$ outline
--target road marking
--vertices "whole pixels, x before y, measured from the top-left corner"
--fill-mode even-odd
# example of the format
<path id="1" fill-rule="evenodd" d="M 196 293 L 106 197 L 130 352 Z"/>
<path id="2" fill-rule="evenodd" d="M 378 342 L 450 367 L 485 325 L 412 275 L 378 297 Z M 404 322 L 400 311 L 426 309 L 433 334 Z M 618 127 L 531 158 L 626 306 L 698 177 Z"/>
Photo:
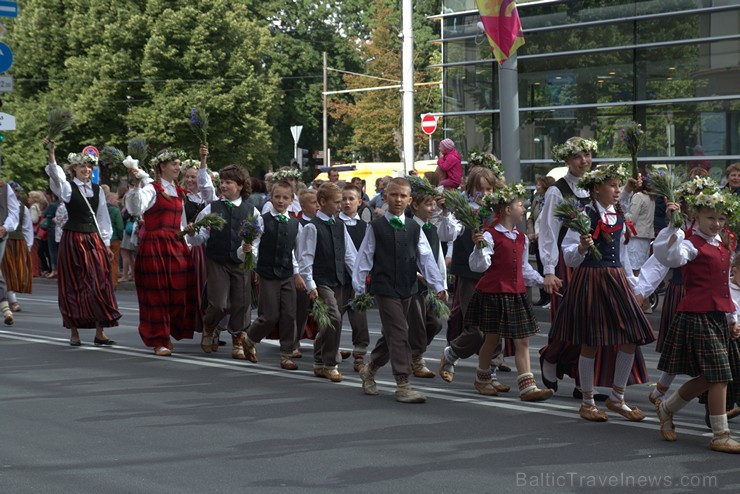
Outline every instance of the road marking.
<path id="1" fill-rule="evenodd" d="M 319 384 L 348 387 L 359 391 L 362 382 L 359 378 L 345 374 L 345 380 L 340 383 L 330 383 L 315 377 L 312 371 L 301 370 L 289 371 L 278 368 L 268 369 L 244 362 L 181 354 L 176 353 L 169 357 L 158 357 L 149 350 L 124 346 L 106 347 L 98 347 L 84 344 L 73 351 L 97 351 L 121 355 L 162 360 L 168 362 L 212 368 L 217 368 L 263 376 L 273 376 Z M 489 399 L 482 399 L 473 394 L 472 390 L 445 389 L 432 385 L 426 385 L 415 382 L 414 387 L 429 397 L 456 403 L 465 403 L 471 405 L 534 413 L 581 420 L 578 416 L 576 407 L 550 402 L 525 403 L 518 399 L 501 396 Z M 66 347 L 70 344 L 67 339 L 34 335 L 27 335 L 0 329 L 0 337 L 28 343 L 38 343 Z M 611 416 L 607 424 L 641 428 L 650 430 L 658 435 L 657 418 L 647 417 L 643 422 L 631 422 Z M 711 437 L 711 433 L 704 428 L 703 424 L 674 422 L 682 427 L 680 434 L 702 437 Z M 379 389 L 393 393 L 396 387 L 394 381 L 376 380 Z"/>

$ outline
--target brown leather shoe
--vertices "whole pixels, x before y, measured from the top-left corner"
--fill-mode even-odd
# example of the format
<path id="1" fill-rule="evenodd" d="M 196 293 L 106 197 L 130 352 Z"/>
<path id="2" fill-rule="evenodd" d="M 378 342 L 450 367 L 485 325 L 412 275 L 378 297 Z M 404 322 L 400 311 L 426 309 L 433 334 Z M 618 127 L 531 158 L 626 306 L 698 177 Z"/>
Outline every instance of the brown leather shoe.
<path id="1" fill-rule="evenodd" d="M 291 358 L 287 356 L 281 356 L 280 359 L 280 366 L 282 369 L 289 370 L 297 370 L 298 368 L 297 364 L 295 364 Z"/>
<path id="2" fill-rule="evenodd" d="M 455 372 L 453 364 L 447 361 L 443 353 L 440 360 L 440 367 L 439 374 L 442 379 L 446 382 L 453 382 Z"/>
<path id="3" fill-rule="evenodd" d="M 544 401 L 552 397 L 555 392 L 551 389 L 541 389 L 537 388 L 520 396 L 521 401 L 531 402 Z"/>
<path id="4" fill-rule="evenodd" d="M 600 410 L 594 405 L 583 403 L 579 410 L 579 415 L 583 418 L 590 421 L 599 422 L 605 422 L 609 419 L 606 413 Z"/>
<path id="5" fill-rule="evenodd" d="M 427 367 L 423 358 L 419 358 L 412 361 L 412 368 L 414 376 L 420 378 L 434 378 L 435 374 Z"/>
<path id="6" fill-rule="evenodd" d="M 613 400 L 609 398 L 605 402 L 606 407 L 611 410 L 621 415 L 630 421 L 637 422 L 644 420 L 645 416 L 643 412 L 639 408 L 631 406 L 626 404 L 623 400 L 618 402 Z M 623 408 L 623 405 L 627 406 L 630 410 L 628 411 Z"/>
<path id="7" fill-rule="evenodd" d="M 258 363 L 258 358 L 256 349 L 255 345 L 249 338 L 245 331 L 242 334 L 242 345 L 246 359 L 253 363 Z"/>
<path id="8" fill-rule="evenodd" d="M 740 443 L 732 437 L 729 431 L 720 434 L 716 434 L 710 442 L 709 446 L 711 450 L 720 452 L 736 454 L 740 453 Z"/>
<path id="9" fill-rule="evenodd" d="M 510 387 L 509 385 L 504 385 L 506 384 L 501 383 L 494 378 L 492 381 L 493 386 L 495 387 L 498 392 L 509 392 L 511 388 Z"/>
<path id="10" fill-rule="evenodd" d="M 664 440 L 673 442 L 677 440 L 677 436 L 673 422 L 673 414 L 662 407 L 662 401 L 659 400 L 656 404 L 656 411 L 660 424 L 660 433 Z"/>
<path id="11" fill-rule="evenodd" d="M 165 347 L 158 347 L 154 348 L 154 354 L 158 356 L 171 356 L 172 353 L 171 350 Z"/>
<path id="12" fill-rule="evenodd" d="M 482 382 L 475 380 L 474 385 L 475 388 L 480 394 L 488 396 L 498 396 L 498 391 L 491 381 Z"/>
<path id="13" fill-rule="evenodd" d="M 740 415 L 740 407 L 734 407 L 726 412 L 728 420 Z"/>
<path id="14" fill-rule="evenodd" d="M 238 335 L 232 335 L 232 346 L 233 344 L 232 357 L 233 359 L 242 360 L 246 360 L 246 358 L 243 346 L 244 340 L 242 333 Z"/>
<path id="15" fill-rule="evenodd" d="M 314 369 L 314 374 L 320 377 L 325 378 L 333 382 L 342 382 L 344 378 L 342 374 L 338 370 L 336 367 L 332 367 L 328 368 L 324 368 Z M 317 369 L 319 373 L 317 375 Z"/>
<path id="16" fill-rule="evenodd" d="M 361 372 L 361 371 L 365 366 L 364 358 L 362 357 L 355 357 L 353 365 L 353 368 L 354 372 Z"/>
<path id="17" fill-rule="evenodd" d="M 292 351 L 291 358 L 294 359 L 298 359 L 302 358 L 302 354 L 300 350 L 299 349 L 295 349 Z"/>
<path id="18" fill-rule="evenodd" d="M 343 360 L 349 359 L 352 354 L 352 352 L 347 350 L 340 350 L 340 352 L 339 352 L 342 359 Z"/>
<path id="19" fill-rule="evenodd" d="M 215 328 L 204 327 L 202 333 L 201 339 L 200 346 L 203 352 L 208 353 L 212 353 L 213 349 L 213 339 Z"/>

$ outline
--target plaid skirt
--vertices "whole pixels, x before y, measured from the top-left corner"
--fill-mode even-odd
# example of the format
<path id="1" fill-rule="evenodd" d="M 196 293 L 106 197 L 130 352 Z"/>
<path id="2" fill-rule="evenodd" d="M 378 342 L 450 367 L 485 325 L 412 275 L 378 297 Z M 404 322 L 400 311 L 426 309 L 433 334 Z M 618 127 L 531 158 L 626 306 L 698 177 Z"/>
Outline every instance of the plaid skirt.
<path id="1" fill-rule="evenodd" d="M 674 318 L 671 328 L 667 333 L 658 365 L 658 369 L 667 373 L 688 375 L 692 377 L 703 375 L 708 382 L 729 382 L 733 380 L 733 369 L 737 369 L 740 361 L 737 345 L 730 345 L 729 327 L 724 313 L 720 312 L 698 313 L 678 312 Z"/>
<path id="2" fill-rule="evenodd" d="M 525 338 L 540 331 L 535 319 L 532 307 L 525 294 L 503 293 L 486 293 L 476 290 L 468 306 L 464 320 L 465 326 L 476 327 L 485 333 L 494 333 L 508 339 L 516 339 Z"/>
<path id="3" fill-rule="evenodd" d="M 635 298 L 622 268 L 602 267 L 581 267 L 574 270 L 572 280 L 565 294 L 552 325 L 550 334 L 552 341 L 565 341 L 573 344 L 597 347 L 630 344 L 644 345 L 655 341 L 651 327 Z"/>
<path id="4" fill-rule="evenodd" d="M 6 250 L 3 258 L 1 267 L 3 276 L 6 281 L 8 290 L 20 293 L 32 293 L 32 275 L 31 254 L 24 239 L 11 239 L 7 240 Z"/>
<path id="5" fill-rule="evenodd" d="M 670 282 L 666 290 L 663 303 L 659 330 L 656 345 L 656 352 L 661 353 L 663 349 L 666 334 L 677 311 L 678 306 L 684 295 L 684 285 Z"/>
<path id="6" fill-rule="evenodd" d="M 737 339 L 733 341 L 731 338 L 728 349 L 731 363 L 733 361 L 732 369 L 733 381 L 728 383 L 726 395 L 726 409 L 730 409 L 740 405 L 740 364 L 740 344 Z M 707 403 L 708 397 L 708 391 L 699 396 L 699 402 L 703 404 Z"/>

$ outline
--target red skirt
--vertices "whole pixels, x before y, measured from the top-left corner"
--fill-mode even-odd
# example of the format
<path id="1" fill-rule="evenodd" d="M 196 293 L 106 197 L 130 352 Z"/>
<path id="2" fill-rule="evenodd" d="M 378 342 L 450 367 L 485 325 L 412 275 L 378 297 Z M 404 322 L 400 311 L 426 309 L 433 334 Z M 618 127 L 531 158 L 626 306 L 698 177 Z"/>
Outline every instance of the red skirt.
<path id="1" fill-rule="evenodd" d="M 32 293 L 32 271 L 31 254 L 25 241 L 21 239 L 8 239 L 5 254 L 2 261 L 2 274 L 7 283 L 7 290 L 21 293 Z"/>
<path id="2" fill-rule="evenodd" d="M 105 327 L 116 327 L 121 316 L 118 310 L 110 275 L 110 263 L 105 246 L 97 233 L 74 232 L 65 230 L 62 235 L 58 251 L 58 303 L 65 328 L 94 328 L 98 325 Z"/>
<path id="3" fill-rule="evenodd" d="M 147 231 L 146 235 L 140 239 L 135 264 L 135 281 L 140 313 L 139 333 L 145 345 L 151 347 L 170 346 L 170 337 L 178 340 L 193 337 L 197 307 L 195 275 L 192 256 L 184 240 L 168 231 L 157 232 Z"/>

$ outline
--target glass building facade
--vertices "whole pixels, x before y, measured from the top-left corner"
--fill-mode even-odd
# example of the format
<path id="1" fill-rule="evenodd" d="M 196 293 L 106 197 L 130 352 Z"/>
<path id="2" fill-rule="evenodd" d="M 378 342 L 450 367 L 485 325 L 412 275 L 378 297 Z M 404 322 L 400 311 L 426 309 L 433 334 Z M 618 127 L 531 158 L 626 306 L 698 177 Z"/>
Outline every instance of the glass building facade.
<path id="1" fill-rule="evenodd" d="M 551 156 L 551 147 L 575 135 L 597 139 L 600 148 L 596 161 L 609 161 L 630 156 L 619 138 L 619 127 L 633 120 L 642 124 L 648 138 L 640 153 L 641 164 L 660 163 L 705 167 L 720 178 L 728 164 L 740 161 L 740 0 L 572 0 L 517 1 L 526 44 L 518 50 L 518 63 L 522 178 L 529 181 L 555 166 Z M 475 0 L 445 0 L 442 14 L 431 18 L 441 22 L 442 61 L 443 83 L 442 126 L 445 136 L 454 139 L 463 155 L 476 149 L 500 154 L 498 68 L 482 29 Z"/>

